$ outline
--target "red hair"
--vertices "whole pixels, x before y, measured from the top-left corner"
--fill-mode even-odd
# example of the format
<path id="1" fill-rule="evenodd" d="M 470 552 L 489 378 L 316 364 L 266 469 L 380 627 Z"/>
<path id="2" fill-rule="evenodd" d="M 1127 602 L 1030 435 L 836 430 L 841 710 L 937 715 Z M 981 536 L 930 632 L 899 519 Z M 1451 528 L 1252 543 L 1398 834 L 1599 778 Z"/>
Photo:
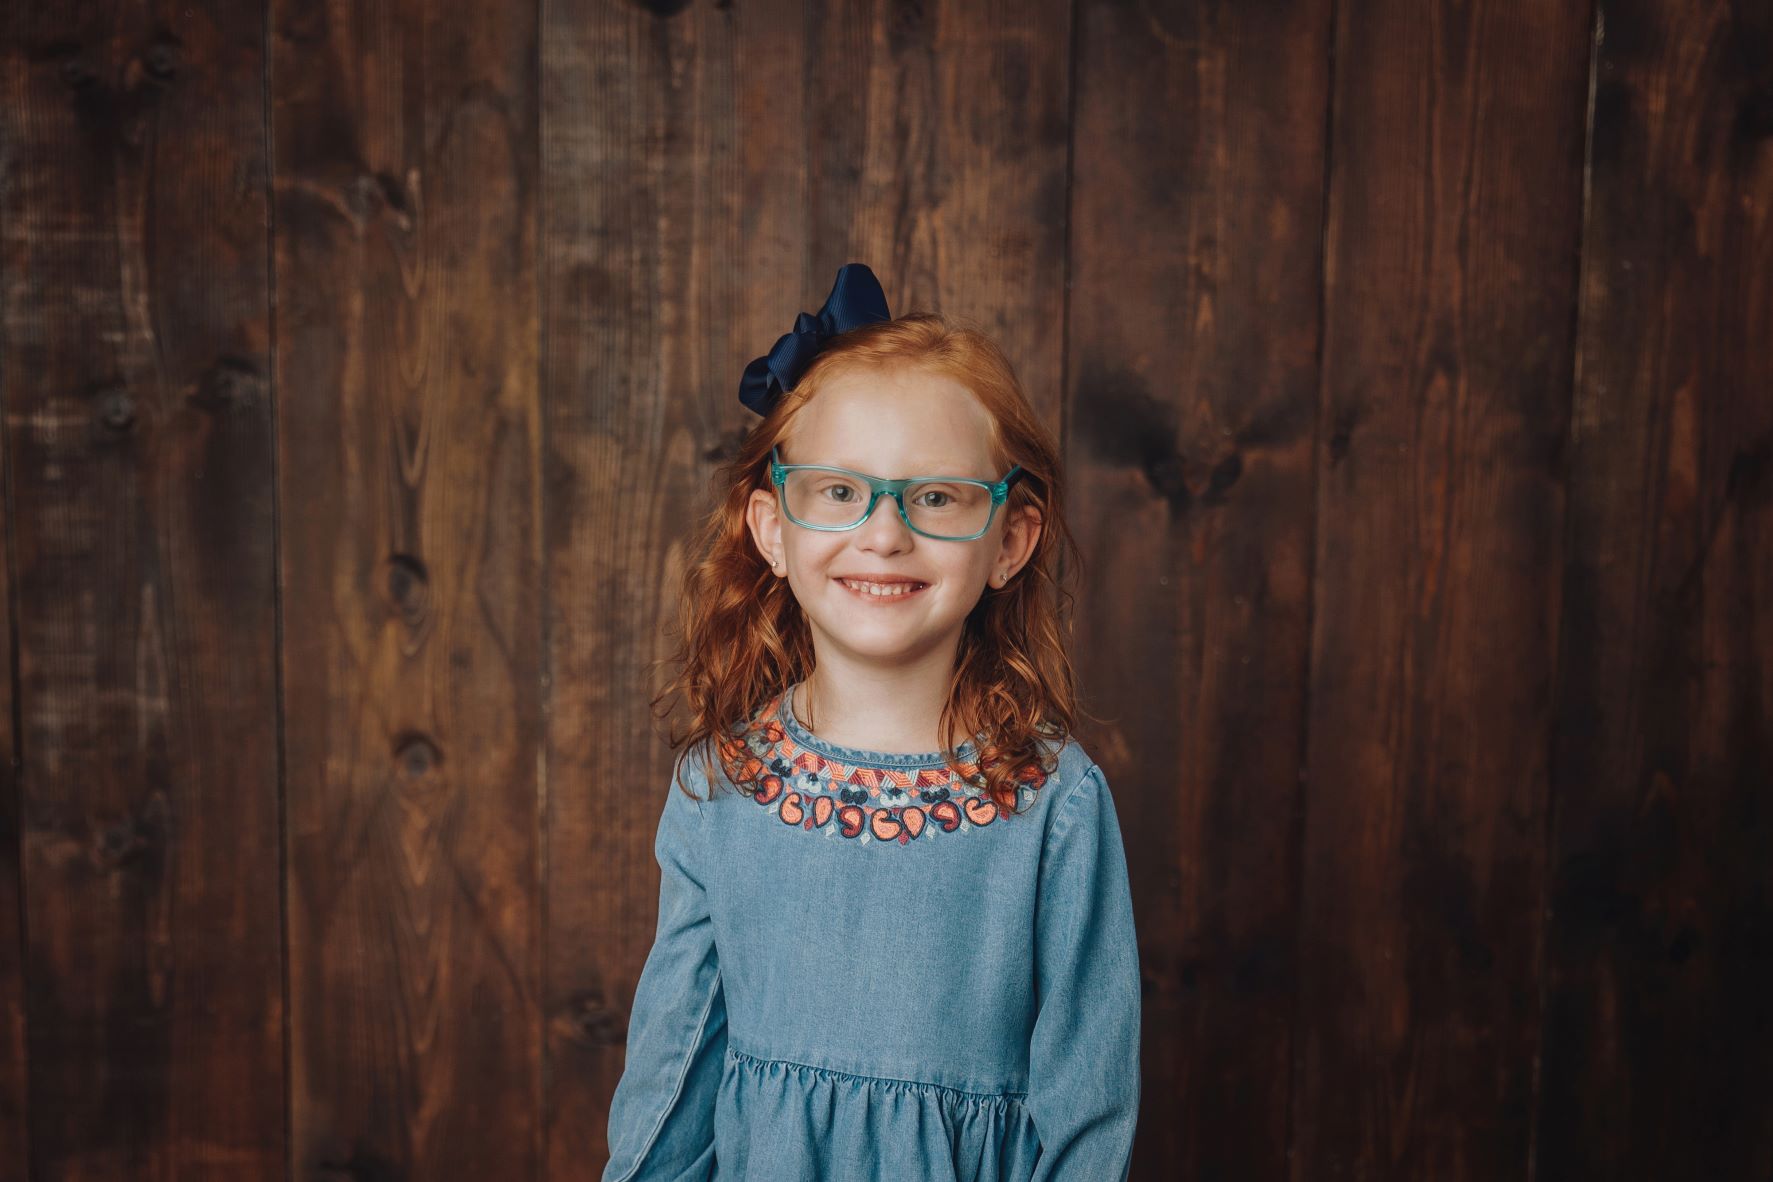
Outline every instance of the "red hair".
<path id="1" fill-rule="evenodd" d="M 1069 735 L 1074 727 L 1075 676 L 1068 652 L 1070 591 L 1060 585 L 1057 570 L 1076 571 L 1077 549 L 1064 519 L 1062 477 L 1056 443 L 1029 402 L 1006 356 L 987 336 L 933 313 L 916 313 L 846 331 L 832 339 L 714 476 L 721 499 L 700 525 L 682 598 L 676 675 L 652 701 L 656 716 L 671 713 L 678 697 L 688 706 L 690 729 L 680 738 L 672 727 L 670 746 L 700 747 L 712 787 L 716 754 L 730 783 L 749 794 L 764 769 L 737 737 L 760 725 L 762 708 L 814 669 L 814 654 L 809 627 L 787 581 L 775 576 L 751 539 L 745 516 L 754 490 L 771 488 L 766 471 L 772 448 L 786 436 L 798 412 L 840 371 L 908 368 L 948 376 L 974 393 L 993 421 L 990 452 L 999 475 L 1018 464 L 1027 474 L 1012 486 L 1000 514 L 1038 508 L 1042 523 L 1035 550 L 1019 575 L 1003 588 L 989 588 L 966 619 L 940 724 L 949 768 L 989 795 L 1003 813 L 1014 813 L 1019 781 L 1055 768 L 1041 740 Z M 967 776 L 955 751 L 957 734 L 981 735 L 977 776 Z"/>

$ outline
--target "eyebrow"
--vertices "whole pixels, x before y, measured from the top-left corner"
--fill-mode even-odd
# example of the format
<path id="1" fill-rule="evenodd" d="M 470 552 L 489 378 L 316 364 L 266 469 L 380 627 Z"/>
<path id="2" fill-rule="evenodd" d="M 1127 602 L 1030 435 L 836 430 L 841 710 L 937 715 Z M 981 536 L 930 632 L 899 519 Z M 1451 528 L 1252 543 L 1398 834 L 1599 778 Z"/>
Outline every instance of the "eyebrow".
<path id="1" fill-rule="evenodd" d="M 867 472 L 867 468 L 864 464 L 843 462 L 842 460 L 805 460 L 790 458 L 786 453 L 786 446 L 778 441 L 776 448 L 782 463 L 794 466 L 809 464 L 820 466 L 839 467 L 860 472 Z M 924 467 L 915 475 L 958 475 L 967 465 L 955 462 L 952 457 L 943 457 L 935 467 Z M 986 466 L 990 466 L 991 460 L 987 459 Z"/>
<path id="2" fill-rule="evenodd" d="M 907 476 L 962 476 L 966 466 L 952 463 L 948 461 L 943 461 L 933 467 L 922 467 Z M 820 466 L 838 467 L 853 471 L 867 473 L 868 469 L 862 465 L 831 462 L 820 462 Z M 797 463 L 800 461 L 783 461 L 789 463 Z"/>

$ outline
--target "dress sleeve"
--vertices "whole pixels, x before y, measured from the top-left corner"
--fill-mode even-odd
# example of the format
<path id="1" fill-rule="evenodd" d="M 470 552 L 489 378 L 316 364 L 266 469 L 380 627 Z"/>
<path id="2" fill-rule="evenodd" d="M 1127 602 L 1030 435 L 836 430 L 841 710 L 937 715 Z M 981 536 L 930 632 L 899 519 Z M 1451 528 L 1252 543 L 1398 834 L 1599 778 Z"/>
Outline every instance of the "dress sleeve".
<path id="1" fill-rule="evenodd" d="M 638 981 L 629 1018 L 624 1069 L 611 1099 L 608 1121 L 609 1158 L 601 1182 L 659 1182 L 711 1178 L 714 1166 L 714 1112 L 727 1038 L 725 1001 L 707 894 L 703 802 L 686 794 L 673 778 L 657 829 L 654 850 L 661 874 L 656 935 Z M 705 777 L 685 774 L 691 788 L 700 788 Z"/>
<path id="2" fill-rule="evenodd" d="M 1027 1105 L 1041 1144 L 1032 1182 L 1127 1179 L 1140 1098 L 1141 985 L 1130 889 L 1121 833 L 1112 797 L 1100 768 L 1092 765 L 1069 795 L 1059 802 L 1042 854 L 1035 921 L 1036 1017 L 1031 1040 Z"/>

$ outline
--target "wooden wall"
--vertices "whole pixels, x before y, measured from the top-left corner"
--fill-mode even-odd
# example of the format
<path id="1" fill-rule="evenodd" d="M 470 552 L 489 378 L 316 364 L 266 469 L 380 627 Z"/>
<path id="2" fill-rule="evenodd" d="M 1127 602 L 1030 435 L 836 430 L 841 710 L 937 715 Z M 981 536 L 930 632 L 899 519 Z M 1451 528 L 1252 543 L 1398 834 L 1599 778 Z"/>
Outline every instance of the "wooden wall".
<path id="1" fill-rule="evenodd" d="M 755 420 L 736 400 L 737 376 L 856 258 L 881 274 L 895 311 L 938 306 L 995 332 L 1065 446 L 1083 557 L 1077 648 L 1096 753 L 1125 817 L 1147 993 L 1138 1179 L 1773 1178 L 1773 221 L 1773 5 L 1738 0 L 857 3 L 393 0 L 185 0 L 169 4 L 13 3 L 0 12 L 0 455 L 4 473 L 0 803 L 0 1177 L 26 1179 L 574 1179 L 595 1176 L 658 887 L 650 845 L 672 758 L 646 706 L 709 474 Z"/>

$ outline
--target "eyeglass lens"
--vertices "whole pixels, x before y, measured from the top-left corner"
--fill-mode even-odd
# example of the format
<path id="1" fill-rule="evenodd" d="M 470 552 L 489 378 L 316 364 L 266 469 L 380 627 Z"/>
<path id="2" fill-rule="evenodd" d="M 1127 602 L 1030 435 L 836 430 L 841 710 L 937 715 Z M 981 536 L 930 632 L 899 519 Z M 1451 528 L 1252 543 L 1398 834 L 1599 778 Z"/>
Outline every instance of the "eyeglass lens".
<path id="1" fill-rule="evenodd" d="M 927 481 L 906 486 L 903 495 L 906 512 L 915 528 L 937 537 L 963 537 L 981 532 L 989 520 L 993 501 L 989 490 L 979 485 L 955 482 Z M 783 488 L 789 514 L 801 522 L 820 527 L 847 527 L 860 521 L 870 502 L 870 488 L 865 481 L 835 472 L 801 470 L 788 473 Z M 886 505 L 881 508 L 896 512 L 896 506 Z"/>

